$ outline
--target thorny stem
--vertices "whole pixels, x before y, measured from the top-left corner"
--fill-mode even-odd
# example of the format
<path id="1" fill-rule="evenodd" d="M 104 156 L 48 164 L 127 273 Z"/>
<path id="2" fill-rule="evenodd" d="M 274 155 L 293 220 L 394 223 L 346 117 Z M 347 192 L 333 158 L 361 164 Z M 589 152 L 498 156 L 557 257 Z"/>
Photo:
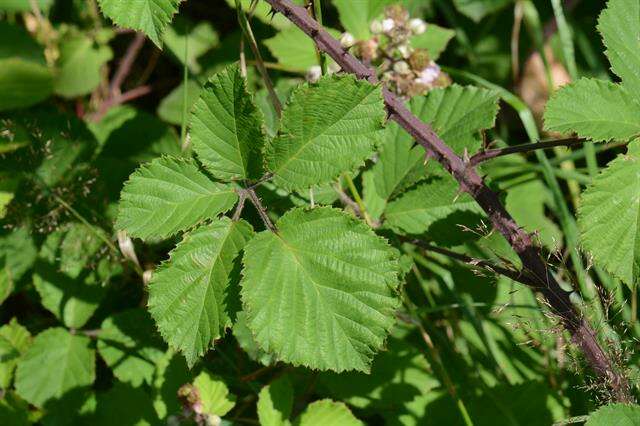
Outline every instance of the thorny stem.
<path id="1" fill-rule="evenodd" d="M 526 144 L 501 148 L 492 149 L 479 152 L 470 158 L 469 163 L 470 166 L 476 166 L 481 163 L 491 159 L 516 153 L 526 153 L 541 149 L 548 149 L 560 146 L 569 146 L 580 145 L 584 143 L 584 140 L 575 138 L 569 138 L 565 139 L 562 139 L 544 142 L 537 142 Z"/>
<path id="2" fill-rule="evenodd" d="M 246 194 L 256 209 L 266 227 L 271 231 L 277 234 L 277 229 L 270 219 L 267 212 L 266 208 L 262 204 L 262 203 L 252 187 L 244 190 Z"/>
<path id="3" fill-rule="evenodd" d="M 247 192 L 244 190 L 240 190 L 239 192 L 238 190 L 239 200 L 236 209 L 234 212 L 232 219 L 233 221 L 237 221 L 239 220 L 245 204 L 245 202 L 247 198 Z"/>
<path id="4" fill-rule="evenodd" d="M 100 120 L 111 108 L 116 106 L 122 104 L 149 94 L 152 90 L 151 86 L 145 85 L 130 90 L 126 92 L 110 98 L 103 102 L 99 109 L 96 113 L 92 115 L 91 120 L 96 122 Z"/>
<path id="5" fill-rule="evenodd" d="M 400 99 L 383 86 L 383 93 L 390 119 L 394 120 L 401 126 L 434 158 L 459 182 L 461 190 L 470 194 L 488 215 L 493 225 L 507 240 L 521 259 L 524 268 L 535 282 L 530 287 L 543 295 L 564 326 L 571 334 L 575 343 L 580 346 L 588 362 L 597 375 L 613 390 L 613 399 L 622 402 L 633 402 L 626 377 L 618 371 L 609 356 L 600 345 L 592 327 L 578 312 L 569 299 L 569 293 L 562 289 L 549 269 L 540 249 L 534 243 L 530 235 L 517 224 L 501 203 L 497 194 L 487 187 L 474 168 L 470 167 L 447 146 L 431 127 L 412 114 Z M 317 46 L 329 55 L 342 67 L 343 71 L 354 74 L 360 79 L 366 80 L 373 84 L 379 84 L 375 72 L 346 51 L 341 44 L 312 19 L 303 7 L 294 5 L 290 0 L 266 0 L 275 11 L 281 13 L 315 41 Z"/>
<path id="6" fill-rule="evenodd" d="M 236 0 L 236 5 L 238 21 L 246 40 L 249 44 L 256 61 L 256 65 L 267 89 L 269 97 L 273 105 L 278 117 L 280 117 L 282 113 L 282 105 L 275 91 L 273 84 L 265 67 L 263 59 L 260 52 L 248 19 L 246 14 L 239 0 Z"/>

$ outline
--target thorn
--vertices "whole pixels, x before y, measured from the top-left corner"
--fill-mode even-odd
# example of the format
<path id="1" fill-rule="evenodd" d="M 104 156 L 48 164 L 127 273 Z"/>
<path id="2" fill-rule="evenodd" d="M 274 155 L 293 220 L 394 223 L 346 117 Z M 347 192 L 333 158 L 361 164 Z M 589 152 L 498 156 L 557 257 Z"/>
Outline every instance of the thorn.
<path id="1" fill-rule="evenodd" d="M 278 12 L 275 8 L 271 7 L 270 11 L 268 12 L 268 16 L 270 20 L 273 20 L 277 14 Z"/>
<path id="2" fill-rule="evenodd" d="M 471 163 L 470 162 L 470 157 L 467 148 L 465 147 L 462 158 L 464 163 L 467 164 Z"/>

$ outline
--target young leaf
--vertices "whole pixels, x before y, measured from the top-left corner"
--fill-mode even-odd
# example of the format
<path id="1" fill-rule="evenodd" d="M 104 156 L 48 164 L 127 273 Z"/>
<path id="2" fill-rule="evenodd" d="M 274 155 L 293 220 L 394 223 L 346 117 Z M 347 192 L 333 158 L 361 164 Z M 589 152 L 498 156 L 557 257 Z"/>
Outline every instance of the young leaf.
<path id="1" fill-rule="evenodd" d="M 468 194 L 460 194 L 457 182 L 447 176 L 443 178 L 435 178 L 421 184 L 415 188 L 405 193 L 400 197 L 389 204 L 385 212 L 386 224 L 393 229 L 411 234 L 421 234 L 427 231 L 432 224 L 447 217 L 454 212 L 482 212 L 481 208 L 477 204 Z"/>
<path id="2" fill-rule="evenodd" d="M 266 139 L 263 130 L 264 119 L 247 90 L 245 78 L 241 74 L 238 65 L 232 65 L 211 77 L 193 108 L 191 123 L 191 133 L 193 148 L 201 161 L 214 177 L 224 180 L 243 179 L 258 179 L 262 173 L 263 160 L 261 153 Z"/>
<path id="3" fill-rule="evenodd" d="M 331 369 L 336 371 L 353 370 L 368 371 L 373 354 L 382 347 L 387 333 L 394 322 L 394 311 L 398 304 L 396 294 L 398 263 L 397 252 L 365 225 L 342 212 L 329 208 L 320 208 L 308 211 L 298 208 L 288 212 L 277 222 L 278 234 L 266 231 L 257 235 L 245 248 L 242 295 L 249 326 L 261 347 L 286 362 L 323 370 Z"/>
<path id="4" fill-rule="evenodd" d="M 353 169 L 360 165 L 373 154 L 374 147 L 381 135 L 386 114 L 380 87 L 356 79 L 352 76 L 337 77 L 328 76 L 321 79 L 318 84 L 305 84 L 293 92 L 289 103 L 284 110 L 279 135 L 267 145 L 265 154 L 269 170 L 275 174 L 275 182 L 289 190 L 302 190 L 314 185 L 328 182 L 342 173 Z"/>
<path id="5" fill-rule="evenodd" d="M 224 381 L 204 370 L 196 378 L 193 383 L 199 394 L 203 412 L 204 413 L 221 417 L 228 413 L 235 405 L 235 396 L 229 393 L 229 390 Z"/>
<path id="6" fill-rule="evenodd" d="M 27 61 L 17 58 L 0 59 L 0 111 L 26 107 L 34 105 L 46 99 L 52 94 L 53 88 L 53 76 L 50 70 L 46 67 L 35 62 Z"/>
<path id="7" fill-rule="evenodd" d="M 578 224 L 581 231 L 583 245 L 593 256 L 596 262 L 613 275 L 629 285 L 637 284 L 640 272 L 640 144 L 637 140 L 630 145 L 628 154 L 619 156 L 600 174 L 594 180 L 584 193 L 579 210 Z"/>
<path id="8" fill-rule="evenodd" d="M 54 90 L 56 94 L 68 98 L 74 98 L 91 93 L 100 83 L 102 78 L 101 68 L 112 58 L 112 50 L 106 45 L 95 45 L 94 41 L 85 35 L 76 35 L 64 39 L 60 45 L 60 56 L 57 64 L 58 70 L 54 82 Z"/>
<path id="9" fill-rule="evenodd" d="M 602 407 L 590 414 L 585 426 L 608 426 L 613 424 L 621 426 L 636 426 L 640 425 L 640 406 L 633 404 L 626 404 L 618 403 L 616 404 L 610 404 Z"/>
<path id="10" fill-rule="evenodd" d="M 123 27 L 143 31 L 159 48 L 163 48 L 161 38 L 165 29 L 172 19 L 174 14 L 178 12 L 179 4 L 184 0 L 139 0 L 135 1 L 125 0 L 97 0 L 104 15 L 109 18 L 117 25 Z"/>
<path id="11" fill-rule="evenodd" d="M 325 399 L 313 403 L 308 406 L 295 423 L 296 426 L 365 426 L 362 422 L 355 417 L 344 403 L 331 401 L 332 400 Z"/>
<path id="12" fill-rule="evenodd" d="M 73 335 L 63 328 L 50 328 L 36 336 L 32 344 L 18 363 L 16 374 L 16 392 L 24 399 L 35 406 L 42 407 L 44 403 L 54 398 L 59 398 L 72 389 L 91 385 L 95 378 L 95 355 L 93 350 L 89 348 L 90 338 L 78 335 Z"/>
<path id="13" fill-rule="evenodd" d="M 293 388 L 288 376 L 282 376 L 260 390 L 257 406 L 257 413 L 261 426 L 288 426 L 292 423 L 289 420 L 293 406 Z"/>
<path id="14" fill-rule="evenodd" d="M 639 99 L 640 85 L 640 33 L 640 4 L 635 0 L 610 0 L 606 8 L 600 16 L 598 23 L 598 29 L 602 35 L 604 43 L 607 48 L 606 53 L 612 66 L 612 71 L 622 79 L 622 84 L 634 98 Z"/>
<path id="15" fill-rule="evenodd" d="M 640 134 L 640 105 L 622 86 L 604 81 L 592 79 L 581 79 L 574 83 L 563 87 L 557 91 L 547 104 L 544 117 L 546 130 L 564 133 L 576 132 L 578 136 L 598 141 L 608 141 L 612 139 L 619 139 L 624 140 L 634 136 Z"/>
<path id="16" fill-rule="evenodd" d="M 208 225 L 202 226 L 187 234 L 170 255 L 170 259 L 155 272 L 149 287 L 149 309 L 162 335 L 171 346 L 182 351 L 190 366 L 211 347 L 213 340 L 220 338 L 225 329 L 231 325 L 231 307 L 233 303 L 230 286 L 233 261 L 253 234 L 252 226 L 243 221 L 236 222 L 224 217 Z"/>
<path id="17" fill-rule="evenodd" d="M 395 0 L 332 0 L 339 14 L 340 21 L 348 32 L 352 34 L 356 39 L 361 40 L 367 39 L 371 37 L 370 24 L 373 20 L 379 17 L 383 12 L 385 7 L 396 2 Z"/>
<path id="18" fill-rule="evenodd" d="M 15 368 L 18 361 L 31 344 L 31 335 L 26 328 L 19 324 L 14 317 L 10 322 L 0 327 L 0 387 L 7 390 L 11 384 Z"/>
<path id="19" fill-rule="evenodd" d="M 212 181 L 200 171 L 195 161 L 168 157 L 163 157 L 140 167 L 129 179 L 122 190 L 116 228 L 128 231 L 130 235 L 145 239 L 154 237 L 159 238 L 167 237 L 190 228 L 207 219 L 211 219 L 233 207 L 238 197 L 231 186 Z"/>
<path id="20" fill-rule="evenodd" d="M 306 34 L 296 27 L 291 27 L 279 31 L 275 36 L 264 41 L 265 44 L 281 66 L 285 67 L 290 70 L 304 73 L 312 66 L 317 65 L 318 61 L 314 43 Z M 340 33 L 330 28 L 325 28 L 333 37 L 339 37 Z"/>
<path id="21" fill-rule="evenodd" d="M 480 148 L 481 139 L 478 135 L 480 131 L 494 127 L 496 117 L 498 110 L 498 96 L 497 92 L 470 86 L 460 86 L 455 84 L 446 88 L 431 90 L 426 96 L 413 98 L 410 103 L 411 111 L 424 121 L 430 123 L 439 136 L 458 154 L 463 155 L 465 148 L 470 155 Z"/>
<path id="22" fill-rule="evenodd" d="M 102 323 L 98 337 L 97 348 L 101 357 L 112 370 L 115 377 L 122 381 L 137 387 L 145 383 L 151 384 L 156 370 L 156 363 L 163 357 L 165 352 L 160 338 L 155 332 L 155 326 L 147 311 L 140 309 L 133 309 L 118 313 L 106 318 Z"/>

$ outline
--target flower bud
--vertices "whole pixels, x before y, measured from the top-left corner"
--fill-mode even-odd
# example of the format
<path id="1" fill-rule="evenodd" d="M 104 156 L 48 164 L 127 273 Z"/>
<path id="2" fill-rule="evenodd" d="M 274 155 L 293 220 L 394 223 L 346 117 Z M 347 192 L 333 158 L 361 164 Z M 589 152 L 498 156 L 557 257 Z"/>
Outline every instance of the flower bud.
<path id="1" fill-rule="evenodd" d="M 409 58 L 409 64 L 413 70 L 419 72 L 423 70 L 429 66 L 432 62 L 430 58 L 427 50 L 423 49 L 415 49 L 411 54 Z"/>
<path id="2" fill-rule="evenodd" d="M 311 67 L 307 70 L 306 77 L 305 77 L 308 82 L 313 83 L 317 83 L 320 79 L 322 75 L 322 70 L 320 66 L 319 65 L 315 65 Z"/>
<path id="3" fill-rule="evenodd" d="M 410 19 L 409 26 L 413 34 L 417 35 L 422 34 L 426 31 L 427 27 L 427 26 L 426 22 L 421 19 L 417 18 L 413 19 Z"/>
<path id="4" fill-rule="evenodd" d="M 395 27 L 395 22 L 392 18 L 388 18 L 383 20 L 381 25 L 382 27 L 382 31 L 386 34 L 390 33 Z"/>
<path id="5" fill-rule="evenodd" d="M 353 35 L 347 32 L 346 32 L 342 34 L 340 38 L 340 42 L 343 48 L 348 49 L 355 45 L 355 39 Z"/>
<path id="6" fill-rule="evenodd" d="M 382 23 L 378 20 L 373 20 L 370 25 L 370 29 L 371 33 L 375 35 L 380 34 L 383 32 Z"/>
<path id="7" fill-rule="evenodd" d="M 398 46 L 397 50 L 403 58 L 407 59 L 408 58 L 411 56 L 411 49 L 409 45 L 407 44 L 403 44 L 399 46 Z"/>
<path id="8" fill-rule="evenodd" d="M 410 72 L 410 68 L 408 64 L 404 61 L 397 61 L 393 66 L 393 70 L 397 73 L 402 74 L 406 74 Z"/>

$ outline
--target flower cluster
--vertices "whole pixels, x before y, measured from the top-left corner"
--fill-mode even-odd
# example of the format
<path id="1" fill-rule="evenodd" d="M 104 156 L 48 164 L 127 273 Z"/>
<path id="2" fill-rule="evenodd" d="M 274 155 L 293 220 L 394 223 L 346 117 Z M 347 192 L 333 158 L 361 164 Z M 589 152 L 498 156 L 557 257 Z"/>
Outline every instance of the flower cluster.
<path id="1" fill-rule="evenodd" d="M 412 47 L 410 38 L 424 33 L 427 29 L 427 23 L 418 18 L 411 18 L 407 10 L 402 5 L 393 5 L 386 8 L 382 19 L 373 21 L 370 26 L 372 38 L 364 40 L 357 40 L 349 33 L 343 33 L 339 40 L 345 49 L 351 49 L 353 53 L 365 63 L 377 67 L 381 80 L 385 82 L 390 90 L 403 97 L 408 98 L 424 94 L 434 87 L 445 87 L 451 84 L 451 80 L 429 56 L 427 50 Z M 317 81 L 321 75 L 319 67 L 312 67 L 307 74 L 308 81 Z"/>

